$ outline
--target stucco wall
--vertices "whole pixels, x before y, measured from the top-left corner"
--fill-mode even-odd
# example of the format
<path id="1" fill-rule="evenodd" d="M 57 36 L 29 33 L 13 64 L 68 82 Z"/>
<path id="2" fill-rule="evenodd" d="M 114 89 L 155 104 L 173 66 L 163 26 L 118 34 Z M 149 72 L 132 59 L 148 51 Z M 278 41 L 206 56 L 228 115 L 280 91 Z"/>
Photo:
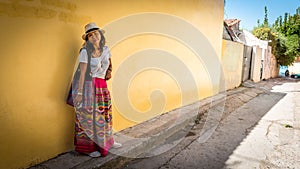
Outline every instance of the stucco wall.
<path id="1" fill-rule="evenodd" d="M 235 42 L 226 40 L 223 40 L 222 57 L 222 65 L 225 77 L 226 86 L 226 90 L 231 89 L 237 87 L 241 84 L 242 78 L 242 69 L 243 61 L 244 45 L 240 43 Z"/>
<path id="2" fill-rule="evenodd" d="M 268 46 L 268 50 L 265 51 L 267 51 L 263 62 L 263 72 L 262 79 L 266 79 L 273 78 L 278 76 L 279 70 L 277 66 L 277 62 L 275 57 L 271 52 L 271 46 Z"/>
<path id="3" fill-rule="evenodd" d="M 275 78 L 279 76 L 279 65 L 278 65 L 276 57 L 273 55 L 272 56 L 272 64 L 273 66 L 271 70 L 272 74 L 271 72 L 271 78 Z"/>
<path id="4" fill-rule="evenodd" d="M 118 131 L 162 113 L 216 93 L 219 91 L 220 66 L 199 57 L 214 57 L 221 58 L 223 19 L 223 0 L 173 1 L 174 0 L 160 1 L 133 0 L 125 1 L 118 0 L 112 1 L 90 1 L 51 0 L 14 1 L 0 1 L 0 18 L 2 25 L 0 34 L 2 38 L 1 47 L 0 77 L 1 81 L 0 114 L 1 127 L 0 152 L 0 168 L 17 168 L 26 167 L 48 159 L 62 153 L 73 149 L 74 112 L 72 108 L 66 105 L 64 101 L 66 97 L 73 70 L 82 41 L 81 37 L 84 25 L 92 20 L 106 29 L 107 44 L 111 49 L 114 68 L 113 79 L 108 82 L 113 98 L 114 131 Z M 169 20 L 151 20 L 155 27 L 139 34 L 133 32 L 132 36 L 124 37 L 121 33 L 133 31 L 139 32 L 143 25 L 149 23 L 149 16 L 139 22 L 126 23 L 121 27 L 115 27 L 114 22 L 120 24 L 124 19 L 137 14 L 144 14 L 152 12 L 172 21 L 169 25 L 163 25 Z M 161 63 L 175 72 L 167 72 L 156 67 L 137 72 L 130 79 L 127 91 L 119 91 L 117 85 L 129 81 L 125 77 L 130 72 L 139 70 L 137 65 L 142 66 L 146 63 L 151 63 L 151 56 L 157 60 L 162 57 Z M 137 53 L 142 57 L 149 53 L 148 60 L 140 59 L 134 60 L 127 65 L 127 60 Z M 127 116 L 127 111 L 133 108 L 142 115 L 137 115 L 142 118 L 131 118 L 132 114 Z M 116 105 L 116 98 L 128 98 L 131 104 Z M 169 36 L 161 32 L 162 30 L 179 35 L 177 36 Z M 154 50 L 143 55 L 144 49 L 161 49 L 157 52 Z M 189 31 L 195 29 L 203 36 L 196 36 Z M 185 21 L 186 29 L 180 28 L 181 21 Z M 215 67 L 215 72 L 207 71 L 211 67 Z M 192 46 L 191 41 L 197 42 L 197 46 Z M 183 67 L 171 67 L 177 63 Z M 166 59 L 175 57 L 175 61 Z M 156 28 L 161 28 L 154 33 Z M 170 52 L 172 57 L 167 57 Z M 152 92 L 159 88 L 158 92 Z M 197 47 L 202 47 L 197 51 Z"/>
<path id="5" fill-rule="evenodd" d="M 257 46 L 253 48 L 252 64 L 251 67 L 251 80 L 254 80 L 252 81 L 257 82 L 261 80 L 260 78 L 261 74 L 261 64 L 262 52 L 262 48 L 260 48 Z"/>
<path id="6" fill-rule="evenodd" d="M 272 65 L 271 61 L 272 61 L 271 55 L 269 55 L 270 53 L 268 52 L 263 53 L 265 54 L 263 62 L 263 70 L 262 79 L 269 79 L 271 76 L 271 70 L 272 66 L 271 63 Z"/>

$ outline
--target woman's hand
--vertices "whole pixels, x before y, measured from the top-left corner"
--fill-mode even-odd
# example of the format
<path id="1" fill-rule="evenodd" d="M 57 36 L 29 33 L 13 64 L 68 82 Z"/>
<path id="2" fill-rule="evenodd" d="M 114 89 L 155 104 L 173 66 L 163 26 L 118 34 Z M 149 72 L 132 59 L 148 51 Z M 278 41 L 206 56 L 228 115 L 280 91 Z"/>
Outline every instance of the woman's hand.
<path id="1" fill-rule="evenodd" d="M 112 75 L 111 77 L 111 71 L 109 70 L 108 69 L 105 76 L 105 80 L 107 80 L 111 79 Z"/>
<path id="2" fill-rule="evenodd" d="M 81 62 L 80 65 L 80 75 L 78 85 L 77 93 L 74 100 L 74 105 L 75 107 L 79 107 L 82 102 L 83 87 L 84 85 L 85 75 L 87 67 L 87 63 L 85 63 Z"/>
<path id="3" fill-rule="evenodd" d="M 109 58 L 109 63 L 110 63 L 108 68 L 106 72 L 105 79 L 106 80 L 107 80 L 111 79 L 112 75 L 111 77 L 112 67 L 112 65 L 111 58 Z"/>
<path id="4" fill-rule="evenodd" d="M 76 107 L 80 106 L 80 105 L 82 102 L 82 95 L 76 95 L 74 102 L 74 106 Z"/>

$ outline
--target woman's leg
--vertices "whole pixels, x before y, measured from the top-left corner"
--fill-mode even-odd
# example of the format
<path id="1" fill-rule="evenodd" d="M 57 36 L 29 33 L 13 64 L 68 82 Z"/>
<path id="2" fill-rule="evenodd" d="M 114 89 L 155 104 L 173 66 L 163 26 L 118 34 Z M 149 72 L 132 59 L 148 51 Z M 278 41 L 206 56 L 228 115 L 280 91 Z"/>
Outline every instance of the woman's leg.
<path id="1" fill-rule="evenodd" d="M 103 79 L 96 78 L 94 81 L 96 93 L 96 108 L 97 108 L 95 112 L 95 130 L 96 142 L 98 146 L 98 149 L 103 157 L 107 155 L 109 150 L 112 146 L 114 144 L 114 140 L 112 134 L 112 117 L 111 100 L 110 93 L 107 87 L 106 81 Z"/>
<path id="2" fill-rule="evenodd" d="M 80 153 L 89 153 L 93 152 L 97 150 L 97 147 L 93 140 L 91 140 L 85 132 L 86 129 L 83 128 L 77 117 L 76 116 L 75 125 L 75 136 L 74 140 L 75 150 L 76 151 Z"/>

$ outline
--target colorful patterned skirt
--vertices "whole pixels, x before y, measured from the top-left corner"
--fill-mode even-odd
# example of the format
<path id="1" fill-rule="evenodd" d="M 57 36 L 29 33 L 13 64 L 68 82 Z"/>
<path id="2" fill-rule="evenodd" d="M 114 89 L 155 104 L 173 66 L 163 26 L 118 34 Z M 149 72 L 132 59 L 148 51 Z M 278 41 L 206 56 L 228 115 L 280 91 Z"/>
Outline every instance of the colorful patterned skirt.
<path id="1" fill-rule="evenodd" d="M 110 94 L 105 80 L 98 78 L 93 78 L 92 81 L 85 82 L 85 90 L 83 94 L 83 104 L 79 107 L 75 107 L 76 116 L 75 123 L 75 137 L 74 142 L 76 151 L 82 153 L 89 153 L 95 151 L 99 151 L 101 154 L 101 156 L 106 156 L 114 141 L 112 134 L 112 111 Z"/>

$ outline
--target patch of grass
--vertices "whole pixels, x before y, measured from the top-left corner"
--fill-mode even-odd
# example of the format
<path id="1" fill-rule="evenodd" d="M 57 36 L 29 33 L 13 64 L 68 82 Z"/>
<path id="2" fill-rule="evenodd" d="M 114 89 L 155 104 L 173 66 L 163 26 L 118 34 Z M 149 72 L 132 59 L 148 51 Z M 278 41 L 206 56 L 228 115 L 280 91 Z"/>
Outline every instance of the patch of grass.
<path id="1" fill-rule="evenodd" d="M 285 128 L 292 128 L 294 127 L 288 124 L 285 124 Z"/>
<path id="2" fill-rule="evenodd" d="M 206 110 L 202 112 L 198 112 L 198 114 L 194 122 L 196 123 L 194 124 L 200 124 L 201 120 L 204 118 L 205 114 L 206 112 L 207 114 L 207 110 Z"/>

